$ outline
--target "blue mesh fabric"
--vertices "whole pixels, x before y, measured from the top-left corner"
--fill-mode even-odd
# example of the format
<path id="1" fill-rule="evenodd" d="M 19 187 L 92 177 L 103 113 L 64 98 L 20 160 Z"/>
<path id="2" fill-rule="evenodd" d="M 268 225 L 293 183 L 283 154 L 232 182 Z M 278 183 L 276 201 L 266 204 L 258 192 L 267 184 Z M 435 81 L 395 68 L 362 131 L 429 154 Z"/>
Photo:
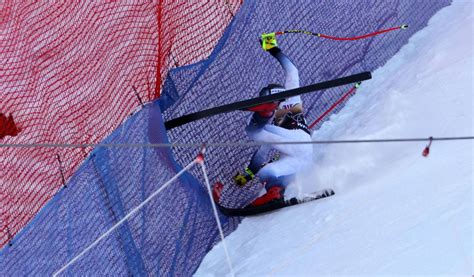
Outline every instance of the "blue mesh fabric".
<path id="1" fill-rule="evenodd" d="M 173 159 L 169 148 L 155 147 L 100 147 L 95 149 L 69 182 L 22 232 L 13 239 L 12 246 L 6 246 L 2 251 L 0 257 L 1 275 L 10 276 L 28 275 L 33 276 L 50 275 L 59 269 L 126 215 L 131 210 L 145 200 L 150 194 L 168 181 L 181 169 Z M 65 272 L 75 275 L 125 275 L 142 276 L 152 272 L 163 274 L 178 273 L 189 273 L 195 271 L 200 261 L 218 238 L 218 230 L 212 212 L 209 198 L 196 179 L 191 174 L 185 174 L 163 191 L 152 201 L 97 245 L 76 263 Z M 132 116 L 102 143 L 107 144 L 134 144 L 167 143 L 166 133 L 164 127 L 158 101 L 148 105 Z M 223 216 L 221 220 L 226 227 L 226 234 L 236 226 Z M 193 150 L 197 156 L 199 148 Z"/>
<path id="2" fill-rule="evenodd" d="M 294 34 L 279 37 L 279 44 L 282 50 L 291 57 L 300 70 L 301 84 L 306 85 L 362 71 L 372 71 L 381 66 L 401 48 L 415 32 L 424 27 L 435 12 L 449 4 L 450 0 L 424 1 L 401 0 L 397 1 L 248 1 L 244 3 L 211 55 L 207 60 L 171 71 L 164 85 L 161 100 L 147 105 L 131 117 L 102 143 L 112 143 L 215 142 L 248 141 L 243 130 L 251 114 L 243 112 L 234 112 L 194 122 L 165 132 L 161 110 L 165 120 L 207 108 L 257 96 L 260 88 L 270 83 L 282 83 L 283 75 L 276 61 L 260 48 L 256 40 L 261 33 L 290 29 L 303 29 L 335 36 L 353 36 L 406 23 L 410 25 L 410 29 L 390 33 L 364 40 L 341 42 Z M 194 159 L 199 148 L 101 147 L 94 150 L 67 184 L 20 234 L 13 239 L 12 246 L 5 246 L 0 253 L 1 275 L 10 276 L 35 275 L 49 275 L 59 269 L 173 176 L 184 166 Z M 203 185 L 201 169 L 196 166 L 189 174 L 185 174 L 119 228 L 112 233 L 65 272 L 71 275 L 130 275 L 137 276 L 149 274 L 187 276 L 196 270 L 204 256 L 219 239 L 209 200 Z M 247 164 L 254 147 L 208 147 L 206 162 L 211 181 L 220 180 L 227 184 L 223 197 L 223 205 L 240 206 L 251 199 L 260 188 L 257 184 L 240 190 L 232 185 L 229 178 Z M 302 96 L 310 123 L 351 87 L 347 86 Z M 240 221 L 221 216 L 226 235 L 235 229 Z"/>

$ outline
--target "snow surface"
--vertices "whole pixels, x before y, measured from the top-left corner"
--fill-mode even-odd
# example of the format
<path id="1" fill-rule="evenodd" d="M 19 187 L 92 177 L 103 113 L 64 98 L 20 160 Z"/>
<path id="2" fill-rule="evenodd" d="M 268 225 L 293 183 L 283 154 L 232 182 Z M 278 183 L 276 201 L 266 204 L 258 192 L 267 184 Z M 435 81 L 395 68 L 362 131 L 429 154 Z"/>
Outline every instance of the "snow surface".
<path id="1" fill-rule="evenodd" d="M 334 187 L 337 194 L 330 198 L 286 209 L 266 215 L 246 218 L 234 232 L 226 238 L 236 276 L 264 276 L 379 275 L 439 275 L 470 276 L 474 273 L 472 220 L 473 206 L 473 140 L 458 141 L 434 141 L 428 158 L 421 155 L 426 142 L 315 145 L 314 169 L 310 176 L 301 176 L 288 194 L 304 193 L 327 187 Z M 473 124 L 473 1 L 455 0 L 452 5 L 441 10 L 431 19 L 427 27 L 413 36 L 408 43 L 384 66 L 373 73 L 373 80 L 365 82 L 340 113 L 331 117 L 313 136 L 315 140 L 369 139 L 392 138 L 473 136 Z M 205 258 L 195 276 L 230 276 L 221 242 Z"/>

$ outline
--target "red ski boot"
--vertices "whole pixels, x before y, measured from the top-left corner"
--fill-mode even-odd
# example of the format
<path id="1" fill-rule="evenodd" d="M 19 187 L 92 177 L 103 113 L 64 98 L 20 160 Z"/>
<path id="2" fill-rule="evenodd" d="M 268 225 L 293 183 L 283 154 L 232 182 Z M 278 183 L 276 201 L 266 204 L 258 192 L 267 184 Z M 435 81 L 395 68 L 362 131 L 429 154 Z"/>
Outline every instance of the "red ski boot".
<path id="1" fill-rule="evenodd" d="M 272 186 L 267 190 L 266 194 L 263 195 L 258 198 L 251 203 L 251 206 L 259 206 L 278 201 L 283 201 L 284 197 L 284 188 L 280 186 Z"/>
<path id="2" fill-rule="evenodd" d="M 213 198 L 216 203 L 219 203 L 221 194 L 224 186 L 220 181 L 219 181 L 215 183 L 212 188 L 212 194 Z"/>

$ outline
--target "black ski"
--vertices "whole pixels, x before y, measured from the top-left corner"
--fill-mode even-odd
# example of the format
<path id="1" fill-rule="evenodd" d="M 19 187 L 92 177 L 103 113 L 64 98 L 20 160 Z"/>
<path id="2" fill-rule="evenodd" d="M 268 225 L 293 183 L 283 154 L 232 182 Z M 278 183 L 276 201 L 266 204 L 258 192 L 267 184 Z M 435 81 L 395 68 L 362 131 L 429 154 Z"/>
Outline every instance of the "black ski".
<path id="1" fill-rule="evenodd" d="M 194 121 L 211 116 L 237 110 L 242 110 L 244 111 L 251 107 L 266 103 L 284 99 L 295 96 L 307 93 L 331 88 L 343 85 L 360 82 L 366 80 L 371 79 L 371 72 L 363 72 L 336 79 L 315 84 L 294 89 L 271 95 L 263 96 L 232 103 L 208 109 L 178 117 L 165 122 L 165 128 L 168 130 L 185 124 Z"/>
<path id="2" fill-rule="evenodd" d="M 329 197 L 336 193 L 331 189 L 326 189 L 313 193 L 310 195 L 300 199 L 295 197 L 289 199 L 276 202 L 272 202 L 268 204 L 260 206 L 248 206 L 241 208 L 228 208 L 224 207 L 217 203 L 216 204 L 220 210 L 223 214 L 230 217 L 237 216 L 249 216 L 256 215 L 288 207 L 324 198 Z"/>

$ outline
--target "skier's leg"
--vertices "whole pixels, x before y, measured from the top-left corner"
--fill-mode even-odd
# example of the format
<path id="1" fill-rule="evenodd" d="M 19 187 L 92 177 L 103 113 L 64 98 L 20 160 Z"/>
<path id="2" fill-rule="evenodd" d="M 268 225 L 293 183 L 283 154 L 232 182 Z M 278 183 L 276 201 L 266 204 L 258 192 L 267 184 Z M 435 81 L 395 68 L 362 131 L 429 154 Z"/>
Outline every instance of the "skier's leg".
<path id="1" fill-rule="evenodd" d="M 268 154 L 272 147 L 268 145 L 262 145 L 255 151 L 248 166 L 244 170 L 243 172 L 238 172 L 233 178 L 236 185 L 241 186 L 246 185 L 248 181 L 252 180 L 259 171 L 268 161 Z"/>
<path id="2" fill-rule="evenodd" d="M 268 154 L 271 150 L 271 146 L 267 145 L 263 145 L 259 147 L 257 151 L 255 151 L 247 168 L 254 174 L 256 174 L 268 161 Z"/>
<path id="3" fill-rule="evenodd" d="M 239 186 L 243 186 L 249 181 L 253 179 L 255 175 L 260 169 L 267 161 L 268 152 L 271 150 L 271 146 L 267 145 L 262 145 L 252 156 L 249 166 L 245 168 L 244 172 L 239 172 L 233 177 L 235 184 Z M 269 116 L 265 113 L 255 112 L 252 117 L 249 123 L 245 129 L 251 139 L 256 134 L 261 133 L 265 125 L 269 123 L 272 117 L 272 112 Z"/>
<path id="4" fill-rule="evenodd" d="M 284 192 L 286 188 L 294 178 L 296 172 L 291 165 L 293 158 L 284 157 L 279 160 L 270 164 L 265 165 L 257 174 L 260 180 L 264 185 L 267 192 L 253 201 L 251 205 L 256 206 L 263 205 L 275 201 L 282 201 L 284 198 Z"/>
<path id="5" fill-rule="evenodd" d="M 299 162 L 296 158 L 292 157 L 285 156 L 274 162 L 268 164 L 263 167 L 257 174 L 261 183 L 264 184 L 267 189 L 271 187 L 276 185 L 281 186 L 285 188 L 290 184 L 299 167 Z"/>

